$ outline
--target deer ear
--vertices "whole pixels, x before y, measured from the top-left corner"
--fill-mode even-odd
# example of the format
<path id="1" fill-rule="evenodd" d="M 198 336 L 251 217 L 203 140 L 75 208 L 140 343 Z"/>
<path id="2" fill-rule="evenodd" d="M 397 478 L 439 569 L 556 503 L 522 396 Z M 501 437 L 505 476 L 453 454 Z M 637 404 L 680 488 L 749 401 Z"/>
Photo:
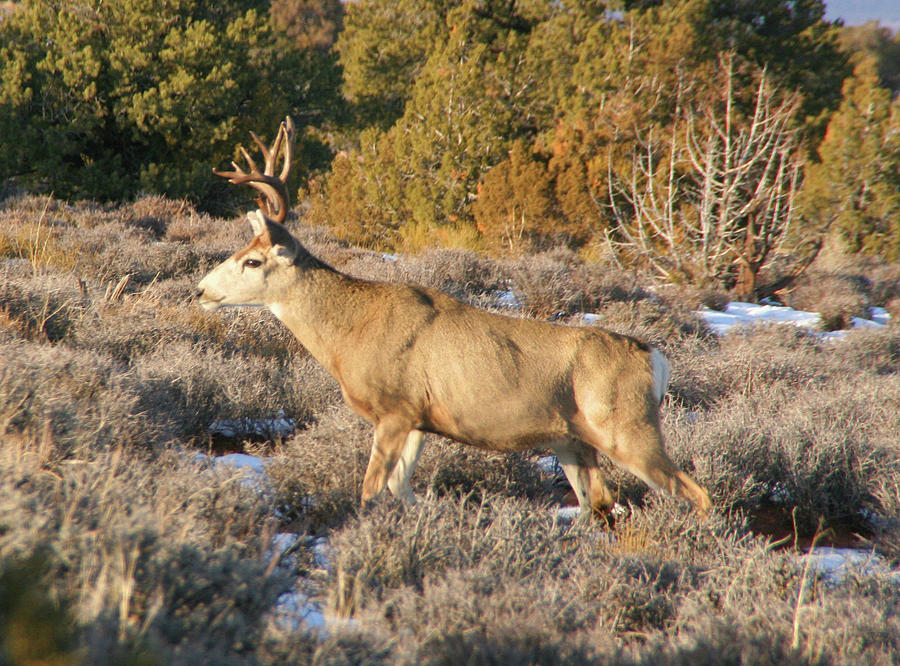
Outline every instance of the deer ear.
<path id="1" fill-rule="evenodd" d="M 272 247 L 274 255 L 278 261 L 287 265 L 292 264 L 297 254 L 297 245 L 295 240 L 283 225 L 269 219 L 260 211 L 256 210 L 248 213 L 248 219 L 256 236 L 263 236 L 265 242 Z"/>
<path id="2" fill-rule="evenodd" d="M 265 235 L 267 231 L 266 221 L 263 215 L 259 210 L 248 212 L 247 217 L 251 225 L 254 235 L 257 236 Z"/>

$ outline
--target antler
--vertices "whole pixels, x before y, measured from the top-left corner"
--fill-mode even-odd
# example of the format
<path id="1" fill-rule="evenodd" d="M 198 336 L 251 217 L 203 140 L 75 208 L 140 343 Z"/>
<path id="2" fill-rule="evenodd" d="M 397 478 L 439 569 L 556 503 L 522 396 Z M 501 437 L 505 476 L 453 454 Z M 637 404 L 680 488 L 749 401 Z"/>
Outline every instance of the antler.
<path id="1" fill-rule="evenodd" d="M 244 170 L 232 160 L 233 171 L 212 170 L 216 175 L 226 178 L 233 184 L 248 184 L 262 194 L 254 199 L 262 213 L 277 222 L 284 222 L 289 206 L 289 197 L 286 185 L 292 164 L 295 132 L 292 120 L 288 115 L 280 125 L 278 133 L 271 147 L 267 147 L 257 135 L 251 131 L 251 136 L 265 159 L 265 167 L 262 174 L 248 152 L 242 146 L 240 150 L 249 167 L 249 172 Z M 275 167 L 279 152 L 283 152 L 284 159 L 280 175 L 275 176 Z"/>

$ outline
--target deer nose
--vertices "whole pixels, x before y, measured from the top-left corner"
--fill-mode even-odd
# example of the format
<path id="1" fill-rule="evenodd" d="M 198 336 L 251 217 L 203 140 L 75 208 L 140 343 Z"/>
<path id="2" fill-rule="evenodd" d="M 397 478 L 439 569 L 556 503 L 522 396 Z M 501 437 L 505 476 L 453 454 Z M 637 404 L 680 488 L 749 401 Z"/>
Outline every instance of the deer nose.
<path id="1" fill-rule="evenodd" d="M 204 293 L 204 289 L 199 287 L 196 287 L 194 291 L 194 296 L 195 300 L 200 300 L 202 297 Z"/>

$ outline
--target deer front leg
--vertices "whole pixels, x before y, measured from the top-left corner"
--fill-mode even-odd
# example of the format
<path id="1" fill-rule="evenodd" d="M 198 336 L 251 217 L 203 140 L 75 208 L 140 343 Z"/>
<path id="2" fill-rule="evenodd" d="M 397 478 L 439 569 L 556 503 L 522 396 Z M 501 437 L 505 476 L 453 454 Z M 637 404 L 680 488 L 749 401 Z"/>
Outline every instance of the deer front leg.
<path id="1" fill-rule="evenodd" d="M 387 482 L 388 487 L 395 496 L 410 504 L 415 503 L 415 497 L 409 484 L 410 479 L 418 462 L 425 436 L 424 432 L 417 430 L 412 430 L 407 436 L 402 451 L 393 471 L 390 475 Z"/>
<path id="2" fill-rule="evenodd" d="M 384 488 L 392 474 L 406 442 L 408 435 L 412 436 L 411 428 L 392 419 L 383 419 L 375 425 L 374 440 L 369 462 L 363 479 L 361 500 L 364 504 L 378 495 Z"/>

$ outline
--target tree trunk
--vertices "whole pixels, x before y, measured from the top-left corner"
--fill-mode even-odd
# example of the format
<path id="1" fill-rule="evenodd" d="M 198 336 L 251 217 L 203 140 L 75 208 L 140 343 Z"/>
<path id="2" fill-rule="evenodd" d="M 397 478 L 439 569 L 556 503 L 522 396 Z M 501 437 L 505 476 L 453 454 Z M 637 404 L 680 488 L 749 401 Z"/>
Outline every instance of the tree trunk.
<path id="1" fill-rule="evenodd" d="M 755 292 L 756 288 L 756 276 L 760 262 L 757 262 L 754 217 L 749 215 L 747 222 L 743 252 L 738 258 L 738 274 L 735 286 L 735 294 L 738 300 L 744 302 L 756 302 Z"/>

